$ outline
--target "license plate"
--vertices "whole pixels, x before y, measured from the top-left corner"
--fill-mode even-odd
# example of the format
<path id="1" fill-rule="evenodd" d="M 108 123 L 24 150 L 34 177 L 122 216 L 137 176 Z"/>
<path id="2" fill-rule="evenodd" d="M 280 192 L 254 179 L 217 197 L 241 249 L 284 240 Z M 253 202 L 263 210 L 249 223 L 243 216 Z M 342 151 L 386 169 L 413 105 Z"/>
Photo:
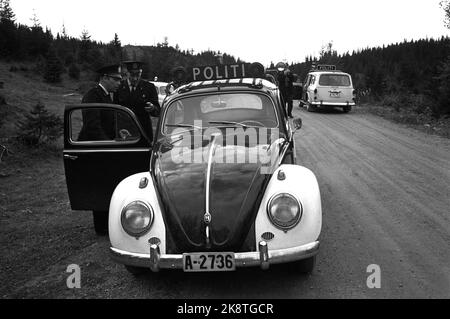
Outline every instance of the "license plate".
<path id="1" fill-rule="evenodd" d="M 234 253 L 191 253 L 183 255 L 183 268 L 184 272 L 218 272 L 235 271 L 236 269 L 234 255 Z"/>
<path id="2" fill-rule="evenodd" d="M 337 98 L 341 97 L 340 96 L 340 92 L 330 92 L 330 97 Z"/>

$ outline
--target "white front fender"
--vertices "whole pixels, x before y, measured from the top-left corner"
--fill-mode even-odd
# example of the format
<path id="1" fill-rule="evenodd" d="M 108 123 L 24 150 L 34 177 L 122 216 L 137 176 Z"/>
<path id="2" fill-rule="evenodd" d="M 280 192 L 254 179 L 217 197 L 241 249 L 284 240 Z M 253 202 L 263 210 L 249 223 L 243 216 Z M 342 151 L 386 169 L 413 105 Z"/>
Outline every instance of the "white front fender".
<path id="1" fill-rule="evenodd" d="M 296 165 L 281 165 L 273 174 L 267 188 L 259 209 L 255 223 L 256 243 L 260 241 L 264 233 L 269 232 L 275 235 L 273 239 L 268 242 L 269 249 L 278 249 L 291 248 L 311 243 L 318 239 L 321 231 L 322 223 L 322 212 L 320 192 L 317 180 L 313 172 L 304 167 Z M 280 229 L 274 226 L 268 216 L 267 207 L 271 198 L 280 193 L 287 193 L 293 195 L 301 204 L 303 208 L 303 215 L 299 223 L 293 229 L 286 231 Z M 287 177 L 283 180 L 278 180 L 278 174 L 281 169 Z"/>
<path id="2" fill-rule="evenodd" d="M 161 243 L 159 247 L 162 254 L 166 252 L 166 231 L 158 199 L 151 176 L 147 172 L 133 175 L 125 179 L 116 187 L 111 200 L 109 212 L 109 234 L 111 245 L 114 248 L 132 253 L 149 254 L 150 248 L 149 239 L 155 237 L 160 239 Z M 152 207 L 154 214 L 154 220 L 151 228 L 149 232 L 143 236 L 139 238 L 132 237 L 125 232 L 121 224 L 121 213 L 123 208 L 130 203 L 139 200 L 145 202 Z M 148 184 L 144 189 L 139 187 L 142 178 L 148 178 Z"/>

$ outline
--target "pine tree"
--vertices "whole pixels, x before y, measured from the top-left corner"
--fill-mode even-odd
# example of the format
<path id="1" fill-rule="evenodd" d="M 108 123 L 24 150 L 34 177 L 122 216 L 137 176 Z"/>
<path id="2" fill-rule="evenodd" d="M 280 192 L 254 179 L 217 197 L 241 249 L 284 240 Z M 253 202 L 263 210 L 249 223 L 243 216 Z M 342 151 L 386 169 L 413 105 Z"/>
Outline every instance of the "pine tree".
<path id="1" fill-rule="evenodd" d="M 450 29 L 450 1 L 448 0 L 444 0 L 440 2 L 440 6 L 444 9 L 445 15 L 445 23 L 446 27 Z"/>
<path id="2" fill-rule="evenodd" d="M 57 57 L 56 52 L 53 47 L 51 47 L 48 52 L 46 60 L 46 64 L 45 68 L 44 77 L 45 81 L 51 83 L 57 83 L 61 82 L 61 74 L 63 70 L 62 64 L 59 58 Z"/>
<path id="3" fill-rule="evenodd" d="M 121 41 L 120 41 L 117 33 L 115 33 L 114 38 L 112 42 L 113 46 L 117 49 L 121 49 L 122 45 L 121 46 Z"/>
<path id="4" fill-rule="evenodd" d="M 32 28 L 41 28 L 41 25 L 39 20 L 35 11 L 35 9 L 33 9 L 33 15 L 31 19 L 30 17 L 30 19 L 32 23 Z"/>
<path id="5" fill-rule="evenodd" d="M 14 14 L 12 9 L 10 6 L 10 0 L 1 0 L 0 11 L 0 21 L 3 22 L 7 21 L 10 22 L 15 22 L 15 14 Z"/>
<path id="6" fill-rule="evenodd" d="M 90 52 L 91 46 L 91 41 L 90 39 L 91 37 L 86 29 L 83 29 L 81 37 L 81 41 L 78 54 L 78 58 L 80 63 L 84 63 L 88 62 L 89 50 Z"/>
<path id="7" fill-rule="evenodd" d="M 63 23 L 61 31 L 61 38 L 65 40 L 69 39 L 68 38 L 68 37 L 66 29 L 65 24 Z"/>
<path id="8" fill-rule="evenodd" d="M 114 38 L 108 45 L 106 49 L 107 55 L 106 53 L 106 58 L 107 62 L 112 63 L 117 63 L 118 61 L 122 61 L 123 56 L 122 53 L 122 45 L 117 33 L 115 33 Z"/>
<path id="9" fill-rule="evenodd" d="M 49 113 L 42 102 L 40 102 L 27 114 L 25 114 L 25 121 L 19 121 L 17 125 L 20 133 L 19 134 L 18 139 L 24 143 L 31 146 L 35 146 L 40 144 L 54 141 L 62 135 L 63 129 L 63 122 L 58 116 Z"/>

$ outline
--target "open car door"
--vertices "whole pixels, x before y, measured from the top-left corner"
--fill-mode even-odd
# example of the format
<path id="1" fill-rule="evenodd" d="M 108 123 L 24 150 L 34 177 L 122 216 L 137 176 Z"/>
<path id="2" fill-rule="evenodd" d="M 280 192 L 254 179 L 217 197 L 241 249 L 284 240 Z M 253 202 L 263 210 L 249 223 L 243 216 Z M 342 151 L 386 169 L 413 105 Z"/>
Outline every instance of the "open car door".
<path id="1" fill-rule="evenodd" d="M 130 109 L 117 105 L 99 104 L 66 105 L 64 116 L 64 161 L 66 180 L 70 202 L 73 210 L 85 210 L 94 211 L 94 225 L 95 221 L 95 212 L 102 212 L 107 215 L 112 194 L 117 185 L 125 178 L 136 173 L 148 171 L 149 167 L 151 151 L 151 142 L 145 134 L 136 117 Z"/>

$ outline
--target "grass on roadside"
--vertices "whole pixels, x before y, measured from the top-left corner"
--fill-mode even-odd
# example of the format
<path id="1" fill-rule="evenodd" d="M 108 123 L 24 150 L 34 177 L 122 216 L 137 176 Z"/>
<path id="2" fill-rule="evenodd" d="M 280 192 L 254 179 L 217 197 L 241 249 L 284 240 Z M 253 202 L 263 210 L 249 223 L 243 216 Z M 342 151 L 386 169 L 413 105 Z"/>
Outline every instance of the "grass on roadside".
<path id="1" fill-rule="evenodd" d="M 387 95 L 379 102 L 375 102 L 371 100 L 360 101 L 358 111 L 370 113 L 384 118 L 396 123 L 403 124 L 426 133 L 443 137 L 450 138 L 450 116 L 442 116 L 438 118 L 433 116 L 431 100 L 423 95 L 411 95 L 407 96 L 403 95 Z"/>

